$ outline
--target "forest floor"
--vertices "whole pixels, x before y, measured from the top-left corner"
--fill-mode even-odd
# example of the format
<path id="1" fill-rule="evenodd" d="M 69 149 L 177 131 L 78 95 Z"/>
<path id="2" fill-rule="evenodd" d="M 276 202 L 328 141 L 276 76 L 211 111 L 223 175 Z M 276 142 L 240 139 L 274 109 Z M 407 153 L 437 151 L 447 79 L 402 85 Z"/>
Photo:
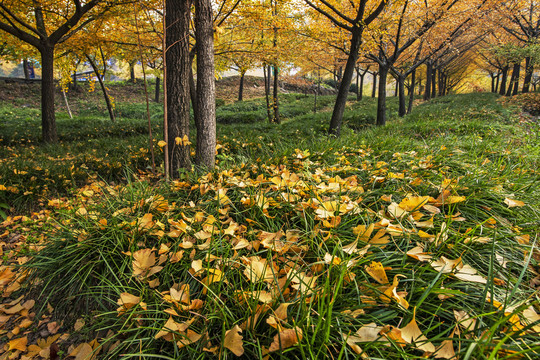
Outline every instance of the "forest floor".
<path id="1" fill-rule="evenodd" d="M 519 99 L 502 100 L 493 94 L 450 95 L 419 103 L 409 116 L 397 118 L 395 98 L 389 99 L 389 124 L 384 127 L 374 127 L 375 99 L 349 100 L 340 139 L 326 136 L 334 97 L 290 93 L 281 96 L 282 124 L 268 124 L 260 85 L 248 84 L 248 100 L 236 103 L 233 96 L 218 101 L 218 166 L 212 173 L 186 172 L 173 182 L 164 182 L 161 147 L 161 104 L 150 104 L 157 172 L 152 171 L 142 85 L 109 85 L 119 119 L 111 124 L 97 93 L 68 93 L 76 117 L 70 119 L 61 106 L 63 98 L 57 97 L 59 145 L 40 144 L 39 92 L 26 85 L 0 88 L 0 215 L 4 218 L 0 226 L 0 359 L 204 359 L 209 358 L 368 359 L 537 359 L 540 355 L 540 254 L 538 247 L 540 220 L 540 127 L 536 118 L 523 113 Z M 218 89 L 232 95 L 235 82 L 229 79 L 228 90 Z"/>

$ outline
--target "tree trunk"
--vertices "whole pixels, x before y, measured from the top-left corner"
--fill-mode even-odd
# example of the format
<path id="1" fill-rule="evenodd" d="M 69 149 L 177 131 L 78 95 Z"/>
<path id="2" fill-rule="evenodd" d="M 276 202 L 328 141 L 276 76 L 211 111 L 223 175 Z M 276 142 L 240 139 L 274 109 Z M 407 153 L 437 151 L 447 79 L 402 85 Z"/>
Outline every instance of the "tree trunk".
<path id="1" fill-rule="evenodd" d="M 267 116 L 269 123 L 273 122 L 272 114 L 270 106 L 270 99 L 269 101 L 270 93 L 270 81 L 269 77 L 270 71 L 267 72 L 267 67 L 269 70 L 269 65 L 264 65 L 263 70 L 265 86 L 265 96 L 267 112 Z"/>
<path id="2" fill-rule="evenodd" d="M 55 110 L 54 95 L 55 93 L 53 69 L 54 65 L 54 47 L 47 45 L 41 45 L 40 51 L 41 55 L 42 75 L 41 98 L 42 120 L 42 140 L 47 143 L 56 143 L 58 140 L 55 116 Z"/>
<path id="3" fill-rule="evenodd" d="M 159 103 L 160 99 L 160 77 L 158 76 L 156 77 L 155 92 L 154 101 L 157 103 Z"/>
<path id="4" fill-rule="evenodd" d="M 416 71 L 417 70 L 413 70 L 411 76 L 410 92 L 409 97 L 409 101 L 407 110 L 407 114 L 410 114 L 412 111 L 413 104 L 415 93 L 416 72 Z"/>
<path id="5" fill-rule="evenodd" d="M 399 80 L 395 79 L 394 95 L 392 96 L 397 97 L 398 97 L 399 86 L 398 81 Z"/>
<path id="6" fill-rule="evenodd" d="M 23 61 L 23 69 L 25 80 L 29 80 L 30 78 L 30 74 L 28 66 L 28 61 L 29 60 L 25 59 Z"/>
<path id="7" fill-rule="evenodd" d="M 498 69 L 496 77 L 496 82 L 495 86 L 494 93 L 498 93 L 500 84 L 500 81 L 501 73 Z"/>
<path id="8" fill-rule="evenodd" d="M 429 62 L 426 62 L 426 77 L 425 90 L 423 98 L 424 101 L 431 99 L 431 94 L 432 84 L 431 84 L 433 80 L 432 78 L 433 70 L 433 65 L 431 61 L 427 61 Z"/>
<path id="9" fill-rule="evenodd" d="M 433 98 L 437 96 L 437 70 L 434 66 L 432 72 L 431 91 L 431 97 Z"/>
<path id="10" fill-rule="evenodd" d="M 399 114 L 400 118 L 405 116 L 407 111 L 406 104 L 406 98 L 404 82 L 405 84 L 405 78 L 403 75 L 399 75 L 401 76 L 396 77 L 397 86 L 399 91 L 398 90 L 399 102 Z"/>
<path id="11" fill-rule="evenodd" d="M 213 169 L 215 165 L 216 139 L 215 86 L 214 53 L 213 20 L 211 0 L 195 0 L 195 5 L 197 56 L 197 104 L 199 120 L 197 135 L 196 162 L 198 166 L 208 169 Z"/>
<path id="12" fill-rule="evenodd" d="M 375 72 L 373 72 L 373 73 L 372 92 L 371 97 L 374 98 L 376 97 L 377 87 L 377 73 Z"/>
<path id="13" fill-rule="evenodd" d="M 131 62 L 129 63 L 130 77 L 130 81 L 131 83 L 135 83 L 136 82 L 135 71 L 135 62 Z"/>
<path id="14" fill-rule="evenodd" d="M 349 90 L 357 60 L 358 60 L 362 34 L 362 27 L 354 27 L 352 33 L 351 46 L 344 73 L 341 80 L 329 128 L 329 134 L 339 137 L 340 134 L 343 116 L 348 96 Z"/>
<path id="15" fill-rule="evenodd" d="M 500 86 L 499 90 L 499 94 L 501 95 L 505 95 L 506 91 L 506 86 L 508 75 L 509 66 L 507 64 L 502 70 L 502 77 Z"/>
<path id="16" fill-rule="evenodd" d="M 387 68 L 379 64 L 379 88 L 378 97 L 377 112 L 377 116 L 376 125 L 380 126 L 384 126 L 386 123 L 386 84 L 388 72 L 388 68 Z"/>
<path id="17" fill-rule="evenodd" d="M 512 95 L 517 95 L 519 90 L 519 85 L 520 69 L 521 67 L 519 63 L 518 63 L 514 65 L 513 76 L 514 78 L 514 71 L 516 74 L 515 79 L 513 85 L 513 90 Z"/>
<path id="18" fill-rule="evenodd" d="M 191 65 L 189 57 L 189 32 L 191 8 L 191 0 L 180 1 L 166 0 L 166 16 L 165 21 L 167 30 L 166 35 L 166 60 L 167 66 L 166 73 L 167 99 L 168 146 L 170 166 L 170 173 L 172 177 L 178 177 L 180 168 L 190 169 L 191 165 L 190 156 L 190 146 L 182 141 L 177 145 L 175 141 L 177 137 L 181 140 L 185 137 L 189 139 L 190 102 L 189 87 L 189 77 Z"/>
<path id="19" fill-rule="evenodd" d="M 515 74 L 515 64 L 512 71 L 512 74 L 508 83 L 508 88 L 507 88 L 505 96 L 511 96 L 513 90 Z"/>
<path id="20" fill-rule="evenodd" d="M 246 72 L 242 71 L 240 73 L 240 78 L 238 96 L 238 101 L 243 101 L 244 82 L 245 77 L 245 73 Z"/>
<path id="21" fill-rule="evenodd" d="M 282 123 L 280 117 L 279 112 L 279 101 L 278 97 L 279 85 L 278 81 L 279 79 L 279 69 L 277 65 L 273 65 L 274 70 L 274 74 L 273 97 L 273 117 L 274 115 L 273 121 L 278 124 Z"/>
<path id="22" fill-rule="evenodd" d="M 525 60 L 526 64 L 525 65 L 525 74 L 523 86 L 522 91 L 522 93 L 528 93 L 530 90 L 530 86 L 534 69 L 534 65 L 532 60 L 531 62 L 531 57 L 526 57 Z"/>
<path id="23" fill-rule="evenodd" d="M 361 99 L 359 86 L 359 82 L 360 72 L 358 67 L 356 67 L 356 89 L 357 101 L 359 101 Z"/>
<path id="24" fill-rule="evenodd" d="M 88 55 L 86 55 L 86 57 L 90 64 L 94 72 L 95 73 L 103 93 L 109 115 L 112 122 L 115 122 L 115 117 L 114 112 L 111 101 L 106 88 L 105 86 L 101 75 L 94 60 Z"/>
<path id="25" fill-rule="evenodd" d="M 367 74 L 364 72 L 360 77 L 360 84 L 358 88 L 358 91 L 357 100 L 360 101 L 363 99 L 363 90 L 365 74 Z"/>

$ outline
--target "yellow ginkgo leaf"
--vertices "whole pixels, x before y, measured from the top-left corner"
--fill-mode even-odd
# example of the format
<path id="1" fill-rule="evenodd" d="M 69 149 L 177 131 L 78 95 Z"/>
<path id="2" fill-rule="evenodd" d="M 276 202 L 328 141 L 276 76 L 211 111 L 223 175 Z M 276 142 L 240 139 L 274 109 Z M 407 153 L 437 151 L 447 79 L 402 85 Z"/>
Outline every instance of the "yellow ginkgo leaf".
<path id="1" fill-rule="evenodd" d="M 385 270 L 382 264 L 383 263 L 373 261 L 372 262 L 369 266 L 367 264 L 365 267 L 366 272 L 374 278 L 379 283 L 384 285 L 389 283 Z"/>
<path id="2" fill-rule="evenodd" d="M 162 148 L 168 144 L 164 141 L 162 140 L 158 142 L 158 146 Z"/>
<path id="3" fill-rule="evenodd" d="M 243 337 L 239 334 L 243 331 L 237 324 L 231 329 L 227 331 L 226 330 L 223 346 L 228 349 L 232 352 L 237 356 L 241 356 L 244 352 L 243 343 Z"/>
<path id="4" fill-rule="evenodd" d="M 8 342 L 8 351 L 14 350 L 18 350 L 23 352 L 26 351 L 27 347 L 27 339 L 26 335 L 25 337 L 14 339 Z"/>
<path id="5" fill-rule="evenodd" d="M 525 203 L 521 201 L 517 200 L 509 199 L 510 198 L 505 198 L 504 202 L 509 208 L 516 207 L 521 207 L 525 206 Z"/>
<path id="6" fill-rule="evenodd" d="M 269 352 L 273 352 L 279 350 L 283 350 L 297 344 L 302 340 L 303 336 L 302 330 L 298 327 L 291 329 L 287 329 L 282 331 L 275 335 L 273 341 L 268 350 Z"/>

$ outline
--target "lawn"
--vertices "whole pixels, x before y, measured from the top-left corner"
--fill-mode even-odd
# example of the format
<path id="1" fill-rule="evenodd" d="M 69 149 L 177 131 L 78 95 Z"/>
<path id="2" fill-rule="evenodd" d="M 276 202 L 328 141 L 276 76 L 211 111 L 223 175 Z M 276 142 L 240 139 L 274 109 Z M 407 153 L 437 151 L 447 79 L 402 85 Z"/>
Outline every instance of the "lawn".
<path id="1" fill-rule="evenodd" d="M 71 120 L 62 112 L 58 115 L 59 145 L 40 145 L 38 108 L 1 104 L 0 205 L 4 219 L 0 231 L 0 284 L 3 294 L 0 319 L 0 359 L 158 358 L 163 359 L 259 358 L 282 359 L 413 359 L 417 358 L 470 359 L 537 359 L 540 354 L 539 260 L 538 243 L 540 223 L 540 149 L 538 120 L 522 113 L 516 105 L 504 104 L 496 95 L 483 93 L 445 96 L 417 105 L 411 114 L 398 119 L 395 98 L 390 99 L 389 122 L 386 127 L 374 127 L 375 99 L 348 102 L 341 138 L 326 136 L 334 97 L 319 97 L 317 112 L 313 112 L 314 96 L 288 93 L 281 98 L 283 124 L 267 124 L 263 99 L 250 99 L 240 103 L 218 103 L 218 163 L 213 173 L 187 172 L 168 184 L 161 175 L 161 108 L 156 104 L 151 108 L 158 173 L 152 174 L 144 105 L 118 101 L 119 120 L 113 125 L 90 101 L 87 109 Z"/>

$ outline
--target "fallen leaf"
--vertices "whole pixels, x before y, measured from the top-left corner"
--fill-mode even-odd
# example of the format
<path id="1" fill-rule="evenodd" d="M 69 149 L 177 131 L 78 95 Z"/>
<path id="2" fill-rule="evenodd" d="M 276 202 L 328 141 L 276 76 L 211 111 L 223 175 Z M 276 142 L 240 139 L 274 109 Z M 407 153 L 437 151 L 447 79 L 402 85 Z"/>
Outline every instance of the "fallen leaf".
<path id="1" fill-rule="evenodd" d="M 14 339 L 8 342 L 8 351 L 14 350 L 18 350 L 22 352 L 26 351 L 27 349 L 27 344 L 28 340 L 26 336 L 25 337 Z"/>
<path id="2" fill-rule="evenodd" d="M 366 272 L 374 278 L 379 283 L 384 285 L 389 283 L 388 279 L 383 266 L 382 263 L 373 261 L 372 262 L 368 267 L 366 264 L 365 268 Z"/>
<path id="3" fill-rule="evenodd" d="M 525 203 L 521 201 L 517 200 L 509 199 L 510 198 L 505 198 L 504 203 L 510 208 L 517 207 L 521 207 L 525 206 Z"/>
<path id="4" fill-rule="evenodd" d="M 227 348 L 237 356 L 241 356 L 244 352 L 243 343 L 243 337 L 239 334 L 243 331 L 237 324 L 231 329 L 227 331 L 226 330 L 223 346 Z"/>
<path id="5" fill-rule="evenodd" d="M 268 350 L 269 352 L 273 352 L 279 350 L 283 350 L 288 348 L 297 344 L 302 340 L 303 336 L 302 330 L 298 327 L 294 327 L 296 328 L 288 329 L 284 330 L 275 335 L 273 341 L 270 346 Z"/>

